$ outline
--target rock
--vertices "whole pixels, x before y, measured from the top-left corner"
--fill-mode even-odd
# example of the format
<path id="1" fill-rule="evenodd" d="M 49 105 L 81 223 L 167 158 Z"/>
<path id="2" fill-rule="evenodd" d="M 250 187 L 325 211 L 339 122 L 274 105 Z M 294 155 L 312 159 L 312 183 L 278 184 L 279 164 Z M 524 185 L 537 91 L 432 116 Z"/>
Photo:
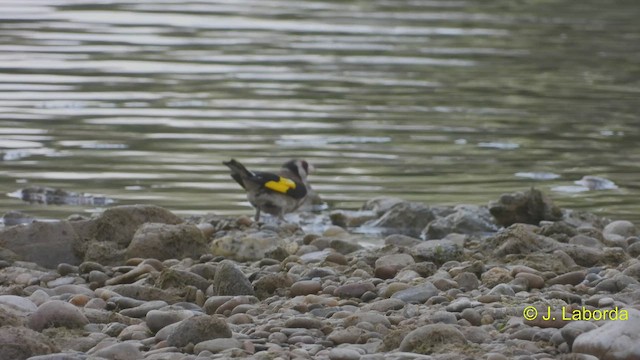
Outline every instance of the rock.
<path id="1" fill-rule="evenodd" d="M 478 288 L 480 283 L 477 277 L 474 273 L 468 272 L 462 272 L 454 277 L 453 280 L 457 283 L 459 288 L 463 291 L 470 291 Z"/>
<path id="2" fill-rule="evenodd" d="M 361 358 L 362 354 L 355 349 L 345 348 L 332 348 L 329 352 L 329 360 L 358 360 Z"/>
<path id="3" fill-rule="evenodd" d="M 420 203 L 414 202 L 400 202 L 393 206 L 378 219 L 373 221 L 368 222 L 364 225 L 382 229 L 388 234 L 397 233 L 415 237 L 419 237 L 423 229 L 432 221 L 436 219 L 440 211 Z"/>
<path id="4" fill-rule="evenodd" d="M 375 211 L 357 211 L 339 210 L 335 210 L 330 212 L 329 216 L 332 224 L 345 228 L 351 228 L 358 227 L 362 225 L 368 221 L 373 220 L 377 217 Z"/>
<path id="5" fill-rule="evenodd" d="M 349 254 L 355 251 L 363 249 L 363 247 L 357 243 L 356 239 L 331 239 L 329 245 L 333 249 L 339 253 L 344 255 Z"/>
<path id="6" fill-rule="evenodd" d="M 44 267 L 54 269 L 61 263 L 66 263 L 76 265 L 81 264 L 81 259 L 74 250 L 74 246 L 80 239 L 71 224 L 67 221 L 62 220 L 54 222 L 34 222 L 29 224 L 9 227 L 0 230 L 0 248 L 5 248 L 13 252 L 23 260 L 36 263 Z"/>
<path id="7" fill-rule="evenodd" d="M 316 294 L 322 290 L 322 286 L 320 282 L 313 280 L 303 280 L 295 282 L 291 287 L 290 290 L 290 296 L 293 297 L 297 296 L 302 295 Z"/>
<path id="8" fill-rule="evenodd" d="M 427 225 L 422 234 L 425 239 L 440 239 L 451 233 L 466 234 L 483 234 L 498 231 L 497 226 L 493 223 L 491 214 L 487 208 L 474 205 L 458 205 L 453 208 L 455 212 L 444 217 L 438 218 Z"/>
<path id="9" fill-rule="evenodd" d="M 374 291 L 375 287 L 372 283 L 368 282 L 359 282 L 357 283 L 345 284 L 340 286 L 336 288 L 333 294 L 340 297 L 347 298 L 359 298 L 368 291 Z"/>
<path id="10" fill-rule="evenodd" d="M 215 295 L 220 296 L 231 295 L 229 296 L 244 295 L 254 295 L 254 290 L 249 280 L 235 264 L 235 263 L 229 260 L 225 260 L 219 263 L 212 285 Z"/>
<path id="11" fill-rule="evenodd" d="M 230 329 L 223 319 L 207 315 L 203 315 L 186 319 L 180 322 L 167 339 L 167 345 L 181 348 L 190 343 L 195 344 L 208 340 L 220 338 L 230 338 L 232 334 Z"/>
<path id="12" fill-rule="evenodd" d="M 151 300 L 161 299 L 171 304 L 182 300 L 181 297 L 171 292 L 150 286 L 134 284 L 121 284 L 119 285 L 108 286 L 103 289 L 112 291 L 125 297 L 146 301 L 153 301 Z"/>
<path id="13" fill-rule="evenodd" d="M 171 324 L 176 323 L 183 320 L 194 316 L 194 312 L 187 310 L 180 310 L 177 309 L 173 310 L 153 310 L 149 311 L 146 315 L 146 323 L 150 330 L 154 333 L 156 333 L 163 328 Z"/>
<path id="14" fill-rule="evenodd" d="M 350 344 L 363 343 L 365 339 L 364 340 L 363 336 L 365 332 L 364 330 L 354 326 L 351 326 L 344 329 L 340 329 L 332 331 L 326 338 L 331 341 L 336 345 L 343 344 Z"/>
<path id="15" fill-rule="evenodd" d="M 616 240 L 618 238 L 625 239 L 629 237 L 639 235 L 638 230 L 634 224 L 628 221 L 621 220 L 619 221 L 614 221 L 608 224 L 603 230 L 603 235 L 607 240 L 612 241 Z"/>
<path id="16" fill-rule="evenodd" d="M 31 216 L 26 214 L 19 211 L 9 211 L 3 215 L 0 223 L 3 223 L 5 227 L 7 227 L 22 224 L 27 224 L 31 223 L 36 219 Z"/>
<path id="17" fill-rule="evenodd" d="M 28 327 L 37 331 L 41 331 L 48 327 L 59 327 L 76 328 L 81 327 L 89 323 L 88 319 L 85 316 L 77 307 L 68 303 L 58 300 L 49 300 L 38 307 L 38 309 L 32 314 L 28 320 Z"/>
<path id="18" fill-rule="evenodd" d="M 253 285 L 255 292 L 256 297 L 261 299 L 265 299 L 277 293 L 281 293 L 284 294 L 284 291 L 292 286 L 293 282 L 292 278 L 288 274 L 284 273 L 272 273 L 260 277 L 258 280 L 254 281 Z"/>
<path id="19" fill-rule="evenodd" d="M 463 334 L 452 325 L 438 323 L 422 326 L 410 332 L 402 341 L 399 347 L 400 351 L 405 351 L 423 354 L 430 354 L 440 352 L 442 348 L 458 347 L 466 345 L 467 341 Z"/>
<path id="20" fill-rule="evenodd" d="M 214 255 L 241 262 L 250 261 L 258 261 L 267 258 L 267 253 L 276 248 L 282 245 L 286 246 L 281 238 L 277 233 L 268 231 L 244 232 L 233 233 L 216 239 L 211 242 L 210 248 L 210 252 Z"/>
<path id="21" fill-rule="evenodd" d="M 4 322 L 0 328 L 0 359 L 26 359 L 34 356 L 52 353 L 60 351 L 58 347 L 47 337 L 37 332 L 27 328 L 8 326 Z"/>
<path id="22" fill-rule="evenodd" d="M 383 299 L 370 303 L 363 307 L 363 311 L 376 311 L 381 313 L 385 313 L 391 310 L 399 310 L 403 308 L 407 304 L 400 299 L 396 298 L 386 298 L 388 299 Z"/>
<path id="23" fill-rule="evenodd" d="M 405 267 L 416 263 L 411 255 L 399 253 L 395 254 L 384 255 L 379 258 L 375 261 L 375 269 L 382 267 L 390 268 L 396 271 L 400 270 Z"/>
<path id="24" fill-rule="evenodd" d="M 511 296 L 511 297 L 515 296 L 515 292 L 511 286 L 510 286 L 506 284 L 502 283 L 494 286 L 488 293 L 488 295 L 496 295 Z"/>
<path id="25" fill-rule="evenodd" d="M 290 328 L 318 329 L 322 327 L 324 323 L 318 319 L 310 317 L 302 316 L 297 317 L 293 317 L 288 319 L 285 323 L 285 327 Z"/>
<path id="26" fill-rule="evenodd" d="M 442 264 L 448 261 L 459 260 L 462 255 L 462 244 L 448 239 L 443 239 L 439 240 L 431 240 L 423 242 L 411 248 L 410 253 L 416 260 L 432 262 L 438 264 Z"/>
<path id="27" fill-rule="evenodd" d="M 547 285 L 563 284 L 576 285 L 580 283 L 585 279 L 586 273 L 585 271 L 572 271 L 574 272 L 569 272 L 555 277 L 547 280 Z"/>
<path id="28" fill-rule="evenodd" d="M 391 245 L 399 247 L 412 247 L 421 243 L 422 240 L 412 237 L 404 235 L 398 234 L 394 234 L 387 236 L 384 240 L 385 245 Z"/>
<path id="29" fill-rule="evenodd" d="M 546 252 L 560 247 L 556 240 L 536 234 L 534 231 L 536 228 L 530 225 L 522 224 L 515 224 L 507 228 L 488 238 L 485 242 L 485 250 L 497 258 L 503 258 L 508 255 L 512 254 L 521 255 L 542 251 Z"/>
<path id="30" fill-rule="evenodd" d="M 197 343 L 194 348 L 194 353 L 198 354 L 204 351 L 208 351 L 215 354 L 220 353 L 226 350 L 236 348 L 242 348 L 242 343 L 236 339 L 230 338 L 218 338 L 216 339 L 208 340 Z"/>
<path id="31" fill-rule="evenodd" d="M 515 278 L 517 279 L 521 279 L 525 280 L 528 289 L 540 289 L 544 287 L 545 281 L 541 276 L 534 274 L 525 272 L 521 272 L 517 274 L 516 274 Z"/>
<path id="32" fill-rule="evenodd" d="M 189 271 L 170 268 L 162 271 L 155 282 L 156 286 L 163 289 L 176 288 L 182 288 L 186 286 L 193 286 L 203 291 L 206 291 L 210 284 L 207 280 L 199 275 Z"/>
<path id="33" fill-rule="evenodd" d="M 571 348 L 576 338 L 580 335 L 598 328 L 598 326 L 588 321 L 572 321 L 561 329 L 561 334 L 563 338 Z"/>
<path id="34" fill-rule="evenodd" d="M 499 284 L 504 283 L 508 283 L 513 279 L 509 270 L 501 267 L 494 267 L 483 273 L 481 276 L 482 283 L 489 287 L 493 287 Z"/>
<path id="35" fill-rule="evenodd" d="M 430 298 L 439 294 L 439 290 L 430 282 L 426 282 L 423 284 L 395 292 L 391 297 L 394 298 L 399 299 L 407 303 L 424 303 Z"/>
<path id="36" fill-rule="evenodd" d="M 143 345 L 130 342 L 125 342 L 121 343 L 117 343 L 104 347 L 92 352 L 92 351 L 89 352 L 92 357 L 99 358 L 109 359 L 126 360 L 135 360 L 143 358 L 143 354 L 139 351 L 142 346 Z"/>
<path id="37" fill-rule="evenodd" d="M 532 224 L 537 225 L 543 220 L 554 221 L 562 220 L 562 212 L 551 200 L 539 190 L 533 188 L 525 192 L 518 192 L 510 194 L 504 194 L 496 201 L 490 202 L 489 206 L 489 210 L 498 224 L 507 227 L 513 224 L 518 223 Z"/>
<path id="38" fill-rule="evenodd" d="M 151 258 L 162 260 L 177 258 L 180 259 L 187 257 L 198 259 L 202 254 L 208 253 L 208 247 L 205 239 L 202 233 L 195 225 L 189 224 L 177 224 L 145 223 L 136 231 L 126 251 L 126 258 Z"/>
<path id="39" fill-rule="evenodd" d="M 598 328 L 581 334 L 576 338 L 573 344 L 572 351 L 576 353 L 588 354 L 593 355 L 602 360 L 631 360 L 640 358 L 640 311 L 633 309 L 619 309 L 618 315 L 624 315 L 623 311 L 627 311 L 628 317 L 626 320 L 608 321 Z"/>
<path id="40" fill-rule="evenodd" d="M 0 306 L 6 308 L 15 310 L 19 313 L 25 314 L 30 314 L 36 311 L 37 307 L 35 303 L 29 299 L 18 296 L 12 295 L 0 295 Z"/>
<path id="41" fill-rule="evenodd" d="M 361 210 L 366 211 L 372 211 L 378 218 L 388 211 L 397 204 L 403 203 L 406 201 L 399 198 L 382 196 L 383 197 L 376 197 L 369 200 L 362 206 Z"/>

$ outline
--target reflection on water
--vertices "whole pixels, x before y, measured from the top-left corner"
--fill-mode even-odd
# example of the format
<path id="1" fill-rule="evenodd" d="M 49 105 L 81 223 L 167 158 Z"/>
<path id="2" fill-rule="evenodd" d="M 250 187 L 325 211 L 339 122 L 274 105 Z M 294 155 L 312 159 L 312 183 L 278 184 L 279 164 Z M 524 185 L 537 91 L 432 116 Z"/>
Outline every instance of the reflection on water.
<path id="1" fill-rule="evenodd" d="M 318 171 L 310 177 L 315 188 L 333 208 L 356 208 L 372 196 L 387 195 L 435 204 L 486 203 L 502 193 L 535 186 L 547 191 L 562 206 L 582 208 L 640 223 L 638 162 L 640 83 L 636 64 L 640 61 L 640 30 L 635 2 L 616 0 L 605 7 L 593 0 L 583 2 L 431 1 L 244 1 L 136 1 L 6 0 L 0 3 L 0 193 L 11 193 L 31 185 L 57 188 L 76 193 L 102 194 L 120 204 L 154 203 L 182 213 L 250 213 L 243 193 L 229 177 L 221 161 L 234 157 L 253 169 L 276 169 L 290 157 L 306 157 Z M 76 206 L 32 205 L 6 195 L 0 198 L 0 212 L 23 210 L 33 215 L 59 217 L 74 212 L 96 210 L 84 203 Z M 587 175 L 609 179 L 615 186 L 590 188 Z"/>

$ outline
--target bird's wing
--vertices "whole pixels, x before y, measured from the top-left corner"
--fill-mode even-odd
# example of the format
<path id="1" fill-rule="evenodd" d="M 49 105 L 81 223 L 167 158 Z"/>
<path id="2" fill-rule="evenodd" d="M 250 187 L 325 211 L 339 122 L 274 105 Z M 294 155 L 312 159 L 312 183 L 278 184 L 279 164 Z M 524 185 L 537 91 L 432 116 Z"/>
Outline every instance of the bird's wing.
<path id="1" fill-rule="evenodd" d="M 284 194 L 296 199 L 302 199 L 307 193 L 306 187 L 301 183 L 272 173 L 262 172 L 255 172 L 256 176 L 251 179 L 257 182 L 263 187 L 272 191 Z"/>

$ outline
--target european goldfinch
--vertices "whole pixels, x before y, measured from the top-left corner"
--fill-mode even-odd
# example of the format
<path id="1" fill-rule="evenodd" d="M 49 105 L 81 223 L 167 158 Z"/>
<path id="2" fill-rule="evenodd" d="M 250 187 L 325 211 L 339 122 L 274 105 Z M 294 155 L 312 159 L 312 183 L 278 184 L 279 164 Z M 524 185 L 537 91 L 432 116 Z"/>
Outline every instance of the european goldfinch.
<path id="1" fill-rule="evenodd" d="M 222 163 L 231 169 L 231 177 L 246 190 L 248 199 L 252 206 L 256 208 L 255 221 L 259 221 L 261 212 L 277 216 L 282 221 L 284 214 L 294 211 L 305 201 L 309 193 L 307 179 L 309 172 L 312 168 L 305 160 L 291 160 L 285 163 L 277 174 L 269 172 L 251 171 L 247 170 L 243 165 L 234 159 Z"/>

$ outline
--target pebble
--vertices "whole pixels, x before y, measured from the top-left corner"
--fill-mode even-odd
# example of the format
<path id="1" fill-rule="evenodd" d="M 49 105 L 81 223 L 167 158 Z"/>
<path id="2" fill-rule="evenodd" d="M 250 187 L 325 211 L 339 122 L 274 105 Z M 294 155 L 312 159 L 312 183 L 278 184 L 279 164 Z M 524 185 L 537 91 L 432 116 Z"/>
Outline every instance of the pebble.
<path id="1" fill-rule="evenodd" d="M 38 307 L 36 311 L 31 315 L 28 321 L 29 328 L 37 331 L 41 331 L 46 328 L 51 327 L 57 327 L 78 328 L 88 324 L 89 322 L 83 313 L 75 306 L 69 303 L 58 300 L 49 300 Z"/>

